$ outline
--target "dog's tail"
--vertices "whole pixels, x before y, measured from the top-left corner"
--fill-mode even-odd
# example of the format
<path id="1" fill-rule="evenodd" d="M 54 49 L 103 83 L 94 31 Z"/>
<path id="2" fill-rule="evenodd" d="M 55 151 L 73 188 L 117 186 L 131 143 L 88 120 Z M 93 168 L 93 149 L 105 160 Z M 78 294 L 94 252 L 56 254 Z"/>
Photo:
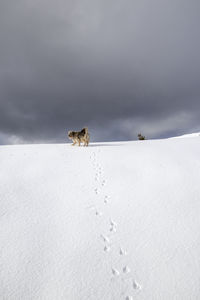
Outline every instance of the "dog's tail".
<path id="1" fill-rule="evenodd" d="M 81 132 L 82 134 L 87 135 L 88 135 L 88 128 L 86 127 L 82 129 Z"/>
<path id="2" fill-rule="evenodd" d="M 86 127 L 83 129 L 85 130 L 85 134 L 88 134 L 88 128 Z"/>

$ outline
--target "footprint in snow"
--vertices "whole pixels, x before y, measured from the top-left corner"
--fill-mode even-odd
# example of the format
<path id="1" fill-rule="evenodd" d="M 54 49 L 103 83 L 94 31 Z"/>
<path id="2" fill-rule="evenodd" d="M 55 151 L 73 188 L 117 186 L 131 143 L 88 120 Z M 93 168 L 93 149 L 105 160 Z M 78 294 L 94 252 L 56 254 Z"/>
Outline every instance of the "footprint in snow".
<path id="1" fill-rule="evenodd" d="M 142 288 L 140 284 L 135 280 L 133 280 L 133 288 L 137 290 L 141 290 Z"/>
<path id="2" fill-rule="evenodd" d="M 131 270 L 130 269 L 128 266 L 124 266 L 126 267 L 123 267 L 123 273 L 128 274 L 126 273 L 130 273 Z"/>
<path id="3" fill-rule="evenodd" d="M 110 225 L 114 227 L 117 227 L 117 223 L 115 222 L 111 219 L 110 220 Z"/>
<path id="4" fill-rule="evenodd" d="M 116 227 L 112 226 L 110 228 L 110 232 L 116 233 L 115 232 L 117 231 Z"/>
<path id="5" fill-rule="evenodd" d="M 107 204 L 108 202 L 108 198 L 107 194 L 104 198 L 104 203 Z"/>
<path id="6" fill-rule="evenodd" d="M 126 296 L 125 300 L 133 300 L 133 297 L 131 296 Z"/>
<path id="7" fill-rule="evenodd" d="M 110 252 L 111 248 L 109 246 L 105 246 L 104 248 L 104 252 Z"/>
<path id="8" fill-rule="evenodd" d="M 112 267 L 112 271 L 111 269 L 113 275 L 115 276 L 119 276 L 120 273 L 117 269 L 113 268 Z"/>
<path id="9" fill-rule="evenodd" d="M 108 237 L 103 235 L 101 235 L 101 237 L 105 243 L 106 242 L 109 243 L 110 241 Z"/>
<path id="10" fill-rule="evenodd" d="M 120 248 L 119 253 L 121 255 L 127 255 L 127 251 L 122 248 Z"/>
<path id="11" fill-rule="evenodd" d="M 95 214 L 97 216 L 102 216 L 102 212 L 98 211 L 96 211 Z"/>
<path id="12" fill-rule="evenodd" d="M 117 228 L 116 230 L 117 225 L 118 224 L 111 219 L 110 222 L 111 227 L 110 228 L 110 232 L 116 232 Z"/>

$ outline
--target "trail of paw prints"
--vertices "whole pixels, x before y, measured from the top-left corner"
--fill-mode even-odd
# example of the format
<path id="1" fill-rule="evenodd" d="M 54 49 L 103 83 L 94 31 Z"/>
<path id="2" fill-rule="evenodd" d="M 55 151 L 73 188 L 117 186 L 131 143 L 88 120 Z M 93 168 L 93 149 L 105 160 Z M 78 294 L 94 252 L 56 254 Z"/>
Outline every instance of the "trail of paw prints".
<path id="1" fill-rule="evenodd" d="M 126 281 L 126 285 L 124 285 L 124 290 L 121 295 L 123 299 L 133 299 L 133 294 L 135 290 L 139 290 L 138 291 L 142 289 L 141 285 L 136 281 L 132 273 L 130 266 L 125 262 L 130 260 L 127 259 L 128 252 L 124 247 L 120 246 L 118 247 L 117 248 L 117 252 L 121 261 L 120 264 L 122 266 L 120 269 L 115 267 L 116 266 L 111 266 L 111 272 L 112 278 L 117 278 L 121 279 L 121 282 L 125 283 Z M 116 246 L 117 245 L 112 245 L 112 241 L 113 235 L 117 233 L 118 224 L 117 223 L 113 218 L 109 218 L 109 234 L 108 236 L 104 236 L 103 240 L 105 243 L 104 251 L 106 252 L 110 252 L 112 250 L 111 247 L 116 248 Z M 127 291 L 129 291 L 130 295 L 126 295 Z"/>
<path id="2" fill-rule="evenodd" d="M 115 266 L 111 266 L 111 270 L 110 268 L 112 278 L 110 279 L 119 279 L 124 285 L 123 292 L 121 293 L 122 299 L 133 299 L 133 296 L 130 294 L 135 290 L 139 290 L 141 289 L 141 285 L 135 280 L 131 274 L 131 269 L 128 264 L 123 263 L 121 269 L 116 268 Z M 101 238 L 104 243 L 104 249 L 103 247 L 104 252 L 108 253 L 112 251 L 112 246 L 115 248 L 112 244 L 112 234 L 116 233 L 118 225 L 117 222 L 110 218 L 109 223 L 109 235 L 101 235 Z M 118 255 L 121 257 L 126 257 L 128 253 L 126 249 L 122 247 L 118 247 Z M 130 295 L 126 295 L 126 291 L 129 291 Z"/>
<path id="3" fill-rule="evenodd" d="M 104 177 L 103 179 L 103 170 L 100 163 L 98 161 L 97 156 L 100 151 L 99 149 L 91 153 L 90 157 L 90 161 L 91 160 L 94 172 L 94 191 L 95 197 L 94 195 L 95 204 L 95 208 L 94 206 L 95 212 L 95 216 L 100 217 L 103 215 L 103 211 L 96 207 L 102 206 L 101 205 L 102 202 L 100 197 L 102 196 L 102 189 L 106 182 Z M 106 195 L 103 203 L 105 204 L 108 202 L 108 198 Z"/>
<path id="4" fill-rule="evenodd" d="M 93 184 L 95 185 L 94 190 L 95 195 L 99 195 L 102 194 L 102 190 L 105 185 L 106 185 L 106 181 L 103 174 L 103 169 L 100 163 L 98 163 L 97 159 L 97 155 L 94 151 L 90 156 L 90 158 L 92 162 L 95 175 L 94 178 L 95 183 Z M 108 195 L 107 197 L 105 194 L 103 203 L 106 204 L 108 203 Z M 100 152 L 99 150 L 98 152 Z"/>
<path id="5" fill-rule="evenodd" d="M 111 280 L 114 279 L 120 280 L 123 286 L 121 295 L 122 299 L 129 300 L 133 300 L 133 292 L 137 290 L 141 290 L 142 289 L 141 285 L 137 282 L 132 274 L 131 268 L 125 262 L 125 258 L 128 254 L 128 251 L 123 247 L 119 245 L 117 252 L 121 261 L 120 265 L 122 265 L 121 269 L 116 268 L 115 266 L 111 266 L 110 273 L 111 271 Z M 106 181 L 104 177 L 104 171 L 102 167 L 97 160 L 97 154 L 94 152 L 91 156 L 91 161 L 92 159 L 93 166 L 95 173 L 95 185 L 94 192 L 96 196 L 100 197 L 104 205 L 108 205 L 110 200 L 109 196 L 102 193 L 103 188 L 106 184 Z M 113 244 L 113 238 L 116 233 L 117 235 L 118 224 L 111 216 L 108 220 L 108 226 L 107 233 L 99 235 L 101 240 L 102 240 L 103 244 L 102 248 L 104 253 L 108 255 L 113 255 L 116 249 L 116 245 Z M 94 207 L 96 217 L 103 217 L 103 212 L 95 208 Z"/>
<path id="6" fill-rule="evenodd" d="M 127 266 L 125 266 L 122 268 L 111 267 L 111 282 L 116 285 L 116 289 L 118 290 L 118 299 L 121 299 L 128 300 L 134 299 L 135 293 L 136 292 L 142 289 L 141 285 L 134 279 L 129 276 L 131 272 L 130 268 Z M 117 297 L 112 297 L 115 298 Z"/>
<path id="7" fill-rule="evenodd" d="M 98 154 L 100 151 L 100 149 L 95 150 L 97 151 L 92 152 L 90 156 L 90 160 L 91 160 L 94 172 L 94 189 L 93 187 L 94 195 L 94 203 L 93 208 L 96 217 L 102 217 L 104 214 L 102 210 L 100 209 L 98 208 L 102 206 L 101 203 L 102 203 L 101 199 L 102 195 L 102 189 L 106 182 L 104 177 L 103 179 L 103 170 L 100 163 L 99 163 L 97 158 Z M 109 197 L 105 196 L 105 202 L 103 202 L 104 204 L 107 203 Z M 106 247 L 105 251 L 109 251 Z"/>
<path id="8" fill-rule="evenodd" d="M 135 281 L 137 280 L 133 280 L 132 285 L 133 289 L 138 290 L 142 289 L 141 288 L 141 286 Z M 126 297 L 125 295 L 125 300 L 133 300 L 134 299 L 132 295 L 127 295 Z"/>
<path id="9" fill-rule="evenodd" d="M 142 288 L 141 284 L 136 280 L 130 266 L 126 262 L 130 261 L 127 256 L 128 256 L 128 252 L 125 248 L 120 246 L 118 249 L 118 254 L 120 258 L 120 268 L 117 268 L 114 266 L 111 267 L 111 272 L 112 276 L 116 278 L 116 274 L 123 283 L 123 287 L 124 285 L 123 291 L 121 294 L 122 299 L 133 299 L 136 291 L 140 291 Z M 111 222 L 112 226 L 117 226 L 116 222 L 113 222 L 113 219 Z"/>
<path id="10" fill-rule="evenodd" d="M 124 267 L 120 268 L 111 267 L 111 272 L 113 280 L 114 278 L 120 280 L 121 278 L 122 286 L 123 286 L 121 294 L 122 299 L 128 300 L 126 299 L 133 299 L 136 291 L 140 291 L 142 288 L 141 284 L 135 279 L 133 277 L 131 274 L 131 270 L 129 266 L 128 265 L 124 265 Z"/>

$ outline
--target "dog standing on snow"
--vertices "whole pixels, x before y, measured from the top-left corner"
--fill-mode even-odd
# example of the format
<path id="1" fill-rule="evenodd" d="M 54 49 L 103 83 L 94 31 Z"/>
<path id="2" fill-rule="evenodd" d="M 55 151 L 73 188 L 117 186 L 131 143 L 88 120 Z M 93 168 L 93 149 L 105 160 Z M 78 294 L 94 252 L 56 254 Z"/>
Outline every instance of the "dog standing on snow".
<path id="1" fill-rule="evenodd" d="M 68 134 L 69 140 L 70 138 L 73 142 L 72 146 L 75 146 L 73 145 L 78 144 L 79 147 L 82 142 L 85 145 L 83 146 L 88 146 L 90 137 L 89 138 L 88 128 L 86 128 L 88 127 L 84 128 L 80 131 L 68 131 Z"/>

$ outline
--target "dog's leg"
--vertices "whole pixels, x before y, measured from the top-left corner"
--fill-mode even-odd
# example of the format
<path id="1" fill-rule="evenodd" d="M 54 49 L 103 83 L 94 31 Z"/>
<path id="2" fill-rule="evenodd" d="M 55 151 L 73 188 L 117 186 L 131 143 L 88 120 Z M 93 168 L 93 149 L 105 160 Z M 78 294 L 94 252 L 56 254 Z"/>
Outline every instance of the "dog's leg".
<path id="1" fill-rule="evenodd" d="M 76 142 L 76 138 L 75 140 L 74 138 L 72 146 L 75 146 Z"/>

